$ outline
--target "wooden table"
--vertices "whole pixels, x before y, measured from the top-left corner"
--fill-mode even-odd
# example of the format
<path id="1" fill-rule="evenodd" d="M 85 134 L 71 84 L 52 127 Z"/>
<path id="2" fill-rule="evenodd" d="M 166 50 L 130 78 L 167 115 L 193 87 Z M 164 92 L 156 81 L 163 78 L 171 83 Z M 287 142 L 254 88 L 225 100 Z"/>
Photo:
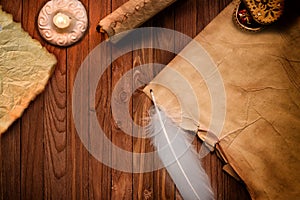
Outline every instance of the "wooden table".
<path id="1" fill-rule="evenodd" d="M 16 121 L 0 139 L 0 199 L 7 199 L 102 199 L 182 199 L 165 169 L 147 173 L 136 174 L 126 173 L 109 168 L 91 156 L 81 142 L 76 132 L 72 116 L 72 100 L 71 96 L 76 73 L 84 59 L 92 49 L 104 40 L 103 36 L 96 32 L 96 25 L 100 20 L 127 0 L 81 0 L 88 12 L 89 26 L 87 33 L 79 43 L 67 48 L 56 47 L 49 44 L 42 39 L 37 31 L 36 20 L 40 9 L 45 4 L 46 0 L 0 0 L 0 3 L 5 11 L 12 13 L 15 21 L 22 23 L 22 27 L 34 38 L 40 41 L 48 50 L 56 55 L 58 62 L 56 69 L 44 92 L 33 101 L 20 119 Z M 148 49 L 142 49 L 122 56 L 109 67 L 102 76 L 97 90 L 96 107 L 99 123 L 113 143 L 126 150 L 139 152 L 148 150 L 152 148 L 148 141 L 141 139 L 135 139 L 124 134 L 118 127 L 111 114 L 110 103 L 112 91 L 118 80 L 129 70 L 136 66 L 154 61 L 160 63 L 167 64 L 175 55 L 164 51 Z M 142 26 L 156 26 L 177 30 L 193 38 L 198 33 L 231 1 L 229 0 L 179 0 Z M 203 163 L 211 180 L 216 199 L 250 199 L 249 195 L 243 184 L 238 182 L 222 171 L 222 164 L 214 153 L 204 158 Z M 141 122 L 141 118 L 144 113 L 139 107 L 148 108 L 151 103 L 138 90 L 131 98 L 131 112 L 135 122 Z M 145 76 L 154 77 L 161 69 L 156 69 Z M 124 90 L 132 86 L 124 86 Z M 136 80 L 142 75 L 137 74 Z M 181 47 L 185 45 L 183 40 Z M 201 145 L 199 140 L 197 146 Z"/>

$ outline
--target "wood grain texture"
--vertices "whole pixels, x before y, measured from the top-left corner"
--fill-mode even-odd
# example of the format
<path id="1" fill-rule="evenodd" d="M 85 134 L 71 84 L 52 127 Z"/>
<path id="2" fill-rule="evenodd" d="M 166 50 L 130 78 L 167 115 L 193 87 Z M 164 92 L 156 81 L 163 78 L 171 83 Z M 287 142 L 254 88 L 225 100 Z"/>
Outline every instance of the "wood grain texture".
<path id="1" fill-rule="evenodd" d="M 133 42 L 133 48 L 138 50 L 133 51 L 133 65 L 134 71 L 132 75 L 133 83 L 132 87 L 138 89 L 132 94 L 132 99 L 133 119 L 136 125 L 143 127 L 148 123 L 144 119 L 148 117 L 147 108 L 151 103 L 147 97 L 141 97 L 141 88 L 147 84 L 153 77 L 153 50 L 145 48 L 145 46 L 152 45 L 152 41 L 153 33 L 151 35 L 143 34 L 139 37 Z M 153 199 L 154 184 L 153 179 L 153 172 L 143 173 L 142 172 L 134 174 L 133 179 L 133 199 Z M 143 128 L 138 128 L 137 133 L 138 131 L 139 138 L 133 138 L 133 152 L 138 153 L 145 153 L 153 151 L 153 149 L 150 144 L 150 140 L 148 139 L 140 138 L 146 134 Z M 139 161 L 133 160 L 134 163 L 139 163 L 139 170 L 142 171 L 146 165 L 149 167 L 153 166 L 153 160 L 147 160 L 142 158 Z M 152 27 L 152 21 L 149 21 L 144 24 L 144 27 Z M 149 70 L 142 70 L 148 67 Z"/>
<path id="2" fill-rule="evenodd" d="M 67 127 L 66 138 L 67 142 L 66 151 L 66 169 L 68 170 L 66 174 L 66 179 L 68 182 L 65 188 L 68 188 L 66 198 L 71 197 L 74 199 L 89 199 L 89 172 L 88 174 L 89 166 L 89 154 L 86 148 L 84 147 L 76 133 L 78 131 L 88 133 L 88 126 L 84 126 L 75 128 L 73 121 L 72 115 L 67 115 Z M 89 53 L 89 34 L 85 34 L 81 39 L 79 43 L 68 48 L 66 53 L 67 87 L 67 98 L 67 112 L 81 112 L 82 116 L 80 119 L 82 122 L 88 124 L 89 119 L 83 116 L 88 116 L 88 109 L 72 109 L 72 98 L 73 86 L 76 74 L 81 66 L 81 64 Z M 80 96 L 75 97 L 82 100 L 88 96 L 88 91 L 80 87 Z M 84 74 L 80 78 L 83 83 L 88 83 L 88 73 L 87 69 Z M 89 2 L 86 0 L 81 1 L 81 2 L 87 10 L 89 6 Z"/>
<path id="3" fill-rule="evenodd" d="M 115 87 L 117 83 L 124 75 L 128 71 L 132 68 L 132 53 L 130 52 L 116 59 L 112 64 L 112 88 L 116 92 L 111 97 L 113 102 L 116 102 L 111 105 L 115 105 L 117 108 L 125 104 L 129 104 L 129 113 L 132 114 L 132 108 L 131 110 L 132 102 L 130 99 L 130 92 L 132 89 L 132 79 L 131 77 L 127 80 L 119 87 Z M 132 138 L 124 132 L 121 130 L 132 130 L 132 126 L 129 119 L 123 119 L 124 114 L 121 110 L 117 109 L 112 116 L 111 120 L 112 124 L 111 140 L 114 145 L 127 151 L 132 152 Z M 132 185 L 133 179 L 132 174 L 113 169 L 112 172 L 112 188 L 111 199 L 117 199 L 132 199 Z M 122 162 L 130 168 L 132 168 L 132 157 L 126 157 L 120 158 L 117 154 L 113 148 L 112 153 L 112 159 L 111 157 L 113 163 L 118 163 Z M 124 3 L 127 1 L 125 0 L 112 0 L 112 10 L 115 10 Z M 113 46 L 112 46 L 112 53 L 119 50 Z M 133 45 L 129 43 L 128 46 Z"/>
<path id="4" fill-rule="evenodd" d="M 22 23 L 22 27 L 57 57 L 58 64 L 44 92 L 35 99 L 26 110 L 21 118 L 14 123 L 0 139 L 0 199 L 182 199 L 173 182 L 165 169 L 144 173 L 127 173 L 112 169 L 94 158 L 87 150 L 78 136 L 73 119 L 72 112 L 84 112 L 88 117 L 96 113 L 99 124 L 106 135 L 115 145 L 127 151 L 141 153 L 154 151 L 149 139 L 135 138 L 125 133 L 120 127 L 132 130 L 131 120 L 119 121 L 125 114 L 121 111 L 117 111 L 113 117 L 111 109 L 111 101 L 113 97 L 117 104 L 129 103 L 129 111 L 135 123 L 143 126 L 148 123 L 142 119 L 148 115 L 148 111 L 151 106 L 151 101 L 138 89 L 131 96 L 132 88 L 141 83 L 145 83 L 159 73 L 162 67 L 155 67 L 148 71 L 135 70 L 131 77 L 119 88 L 114 88 L 119 80 L 130 70 L 147 63 L 155 63 L 167 64 L 176 54 L 161 50 L 143 48 L 153 35 L 142 43 L 133 42 L 131 46 L 139 49 L 122 56 L 110 65 L 110 50 L 108 46 L 106 54 L 100 55 L 100 59 L 107 63 L 107 67 L 99 81 L 97 87 L 96 94 L 90 94 L 94 86 L 89 85 L 89 90 L 80 87 L 80 96 L 76 97 L 81 101 L 89 97 L 89 104 L 86 110 L 78 108 L 72 111 L 72 96 L 74 80 L 83 61 L 91 50 L 106 39 L 96 31 L 97 22 L 119 6 L 127 0 L 81 0 L 87 10 L 89 22 L 89 28 L 83 39 L 71 47 L 63 48 L 48 44 L 41 38 L 37 30 L 36 21 L 38 13 L 47 0 L 0 0 L 0 3 L 5 11 L 12 13 L 14 20 Z M 183 33 L 191 37 L 197 35 L 231 0 L 180 0 L 155 16 L 143 25 L 167 28 Z M 203 159 L 203 165 L 211 180 L 216 199 L 250 199 L 249 195 L 243 184 L 238 182 L 222 171 L 222 164 L 215 154 L 211 154 Z M 167 38 L 162 38 L 160 43 L 172 49 L 181 49 L 188 43 L 172 35 Z M 89 118 L 82 117 L 82 121 L 89 125 L 77 128 L 88 134 L 96 128 Z M 111 148 L 99 150 L 106 153 L 111 162 L 120 162 L 120 157 Z M 94 73 L 87 69 L 80 79 L 89 84 L 89 77 Z M 140 170 L 146 165 L 153 165 L 147 160 L 140 160 Z M 134 165 L 135 160 L 130 158 L 126 161 L 130 167 Z M 89 142 L 93 141 L 95 135 L 89 134 Z M 145 134 L 142 129 L 137 129 L 139 135 Z M 95 103 L 91 101 L 91 95 L 95 95 Z M 197 140 L 198 150 L 202 143 Z M 112 96 L 114 89 L 117 95 Z"/>
<path id="5" fill-rule="evenodd" d="M 103 74 L 101 78 L 101 84 L 98 85 L 97 91 L 95 95 L 96 101 L 94 102 L 90 102 L 90 114 L 94 114 L 97 110 L 99 124 L 107 135 L 107 137 L 111 139 L 111 119 L 110 108 L 111 86 L 111 67 L 109 67 Z M 103 164 L 93 157 L 94 156 L 89 155 L 89 199 L 111 199 L 111 168 Z M 89 3 L 89 51 L 95 48 L 104 40 L 104 35 L 103 37 L 96 31 L 96 27 L 98 23 L 100 18 L 104 18 L 108 14 L 111 12 L 111 1 L 107 2 L 106 0 L 90 0 Z M 95 127 L 90 123 L 90 130 L 93 130 Z M 111 153 L 109 149 L 104 150 L 102 148 L 102 151 Z M 91 74 L 94 72 L 90 71 L 88 72 Z M 92 136 L 89 140 L 93 140 Z"/>

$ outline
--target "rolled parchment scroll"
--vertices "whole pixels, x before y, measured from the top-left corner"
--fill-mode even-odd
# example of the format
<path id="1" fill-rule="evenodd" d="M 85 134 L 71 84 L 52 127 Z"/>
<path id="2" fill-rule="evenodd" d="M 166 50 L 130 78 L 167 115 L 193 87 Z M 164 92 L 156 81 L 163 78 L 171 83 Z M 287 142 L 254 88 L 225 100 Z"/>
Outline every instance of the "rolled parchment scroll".
<path id="1" fill-rule="evenodd" d="M 105 34 L 109 38 L 119 33 L 138 27 L 149 19 L 156 14 L 174 2 L 176 0 L 130 0 L 125 3 L 103 19 L 99 23 L 97 30 Z M 116 42 L 120 38 L 112 40 Z"/>

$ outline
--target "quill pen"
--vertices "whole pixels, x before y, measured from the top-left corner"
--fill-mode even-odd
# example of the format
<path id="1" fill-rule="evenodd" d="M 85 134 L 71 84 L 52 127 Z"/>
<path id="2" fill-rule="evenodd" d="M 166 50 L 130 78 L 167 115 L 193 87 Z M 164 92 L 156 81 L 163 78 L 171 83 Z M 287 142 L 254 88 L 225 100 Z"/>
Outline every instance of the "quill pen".
<path id="1" fill-rule="evenodd" d="M 188 136 L 188 133 L 185 132 L 169 119 L 163 111 L 160 111 L 156 103 L 152 89 L 150 92 L 155 110 L 151 117 L 151 121 L 148 127 L 148 132 L 152 138 L 154 146 L 156 147 L 159 156 L 183 198 L 187 200 L 193 200 L 197 199 L 206 200 L 210 200 L 214 198 L 213 195 L 208 177 L 201 165 L 196 152 L 191 145 L 191 140 Z"/>

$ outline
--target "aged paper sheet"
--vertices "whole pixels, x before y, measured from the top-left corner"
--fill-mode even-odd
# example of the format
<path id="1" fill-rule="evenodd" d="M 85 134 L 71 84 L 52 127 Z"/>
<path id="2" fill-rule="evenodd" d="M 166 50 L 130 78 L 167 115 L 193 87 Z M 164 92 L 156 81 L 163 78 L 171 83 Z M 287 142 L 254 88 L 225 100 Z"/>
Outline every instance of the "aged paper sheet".
<path id="1" fill-rule="evenodd" d="M 225 111 L 226 115 L 221 133 L 215 138 L 207 138 L 217 144 L 217 148 L 225 160 L 246 184 L 253 199 L 294 199 L 300 196 L 300 161 L 299 157 L 300 149 L 300 49 L 300 17 L 296 13 L 287 24 L 279 24 L 256 34 L 243 32 L 234 26 L 231 18 L 234 7 L 233 2 L 213 20 L 200 34 L 195 37 L 194 41 L 199 42 L 209 54 L 219 70 L 211 71 L 211 76 L 204 78 L 188 60 L 194 60 L 201 69 L 207 63 L 197 57 L 199 53 L 192 43 L 188 44 L 183 51 L 170 62 L 165 68 L 143 91 L 149 95 L 150 88 L 154 90 L 158 104 L 166 110 L 171 116 L 183 114 L 190 117 L 185 117 L 179 122 L 181 127 L 194 131 L 198 129 L 215 132 L 209 128 L 212 118 L 213 109 L 211 97 L 220 91 L 209 91 L 206 81 L 213 79 L 215 74 L 220 73 L 224 86 L 226 97 Z M 189 99 L 182 101 L 177 98 L 183 92 L 188 99 L 188 92 L 193 92 L 197 98 L 197 103 L 193 105 Z M 175 75 L 169 75 L 175 70 L 183 79 L 176 79 Z M 197 107 L 200 112 L 199 119 L 195 112 Z M 184 88 L 186 84 L 187 79 L 190 87 Z"/>
<path id="2" fill-rule="evenodd" d="M 22 29 L 20 23 L 13 22 L 12 15 L 3 12 L 0 5 L 0 134 L 6 131 L 9 126 L 14 122 L 14 120 L 20 117 L 24 110 L 33 99 L 44 89 L 47 82 L 54 69 L 56 62 L 55 56 L 47 52 L 47 50 L 41 46 L 39 42 L 31 38 L 31 36 Z"/>

